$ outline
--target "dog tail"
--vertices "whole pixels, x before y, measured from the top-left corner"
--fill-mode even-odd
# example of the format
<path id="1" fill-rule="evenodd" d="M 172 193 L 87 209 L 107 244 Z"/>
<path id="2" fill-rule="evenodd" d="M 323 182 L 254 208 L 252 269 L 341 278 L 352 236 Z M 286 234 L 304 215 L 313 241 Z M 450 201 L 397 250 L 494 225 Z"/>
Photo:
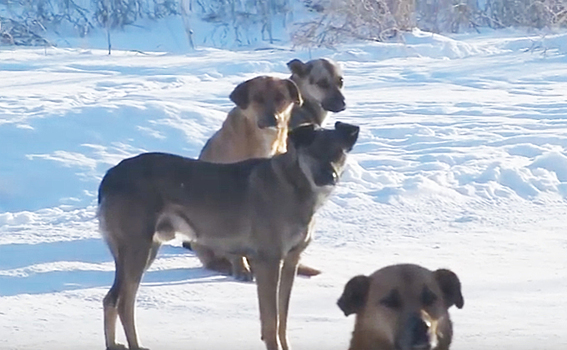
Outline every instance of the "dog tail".
<path id="1" fill-rule="evenodd" d="M 317 269 L 310 267 L 300 263 L 298 266 L 297 273 L 298 275 L 303 276 L 310 277 L 318 275 L 322 272 L 321 271 Z"/>

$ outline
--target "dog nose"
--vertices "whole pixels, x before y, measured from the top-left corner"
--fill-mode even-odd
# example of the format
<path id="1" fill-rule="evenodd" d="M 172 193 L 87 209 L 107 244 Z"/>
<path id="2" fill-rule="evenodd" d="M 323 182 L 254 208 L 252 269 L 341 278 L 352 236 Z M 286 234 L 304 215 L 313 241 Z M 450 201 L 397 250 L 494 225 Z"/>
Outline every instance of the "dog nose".
<path id="1" fill-rule="evenodd" d="M 409 320 L 407 325 L 411 339 L 411 350 L 429 350 L 430 348 L 429 326 L 422 318 L 417 315 L 413 315 Z"/>
<path id="2" fill-rule="evenodd" d="M 345 109 L 346 109 L 345 97 L 340 93 L 336 96 L 335 102 L 336 104 L 336 112 L 339 112 Z"/>
<path id="3" fill-rule="evenodd" d="M 340 91 L 336 91 L 338 92 L 332 94 L 322 102 L 322 105 L 323 109 L 336 113 L 342 111 L 346 108 L 345 98 Z"/>

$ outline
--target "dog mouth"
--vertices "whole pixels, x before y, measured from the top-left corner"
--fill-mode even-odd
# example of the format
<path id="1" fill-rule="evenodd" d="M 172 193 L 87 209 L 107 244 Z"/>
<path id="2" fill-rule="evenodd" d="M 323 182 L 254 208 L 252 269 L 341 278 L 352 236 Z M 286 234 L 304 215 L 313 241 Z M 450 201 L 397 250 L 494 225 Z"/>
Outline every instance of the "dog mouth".
<path id="1" fill-rule="evenodd" d="M 427 343 L 425 344 L 421 344 L 412 346 L 411 349 L 412 350 L 431 350 L 432 348 L 431 344 Z"/>
<path id="2" fill-rule="evenodd" d="M 420 344 L 417 344 L 411 345 L 408 347 L 404 347 L 396 346 L 395 349 L 398 350 L 432 350 L 433 348 L 433 346 L 429 343 L 424 343 Z"/>

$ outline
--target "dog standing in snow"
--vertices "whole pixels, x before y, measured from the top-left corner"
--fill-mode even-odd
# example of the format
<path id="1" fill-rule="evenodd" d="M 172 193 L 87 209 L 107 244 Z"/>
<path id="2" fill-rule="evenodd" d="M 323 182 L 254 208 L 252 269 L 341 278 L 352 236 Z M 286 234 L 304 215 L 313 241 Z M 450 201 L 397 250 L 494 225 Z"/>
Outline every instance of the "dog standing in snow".
<path id="1" fill-rule="evenodd" d="M 115 350 L 125 348 L 115 342 L 116 322 L 120 318 L 130 350 L 140 349 L 134 319 L 135 298 L 144 272 L 153 262 L 162 243 L 174 238 L 177 233 L 187 236 L 190 240 L 227 254 L 244 256 L 251 262 L 257 286 L 261 326 L 261 337 L 268 350 L 288 350 L 287 324 L 290 296 L 300 255 L 312 239 L 314 214 L 323 204 L 337 183 L 345 167 L 347 154 L 358 139 L 359 127 L 337 121 L 334 129 L 322 129 L 310 124 L 290 131 L 287 152 L 267 159 L 252 159 L 232 164 L 216 164 L 163 153 L 146 153 L 124 160 L 107 172 L 99 186 L 97 214 L 101 231 L 115 260 L 115 279 L 103 302 L 106 349 Z"/>

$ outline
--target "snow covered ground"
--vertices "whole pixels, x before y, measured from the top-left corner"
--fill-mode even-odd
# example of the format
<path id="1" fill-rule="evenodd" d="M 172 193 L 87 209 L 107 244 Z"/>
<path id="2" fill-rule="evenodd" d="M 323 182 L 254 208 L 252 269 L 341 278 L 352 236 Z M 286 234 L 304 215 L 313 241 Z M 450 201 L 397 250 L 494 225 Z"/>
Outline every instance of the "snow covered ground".
<path id="1" fill-rule="evenodd" d="M 232 106 L 227 96 L 237 83 L 260 74 L 288 75 L 286 64 L 291 58 L 333 57 L 344 66 L 348 110 L 329 118 L 328 125 L 338 120 L 360 124 L 362 131 L 340 186 L 318 215 L 316 239 L 306 253 L 303 261 L 325 272 L 312 279 L 297 279 L 292 299 L 289 333 L 294 349 L 347 349 L 354 318 L 345 318 L 335 304 L 348 278 L 397 262 L 418 263 L 432 269 L 445 266 L 458 273 L 464 286 L 465 308 L 451 310 L 455 326 L 454 350 L 508 349 L 521 350 L 562 350 L 567 348 L 567 104 L 567 34 L 535 36 L 509 31 L 447 37 L 415 31 L 400 42 L 344 46 L 338 51 L 293 51 L 286 47 L 249 51 L 205 49 L 183 54 L 152 51 L 114 51 L 112 57 L 98 49 L 0 49 L 0 349 L 103 349 L 102 299 L 113 280 L 113 262 L 99 235 L 94 217 L 96 189 L 104 172 L 125 157 L 144 151 L 165 151 L 195 157 L 208 137 L 218 128 Z M 141 344 L 152 349 L 264 349 L 260 336 L 255 286 L 203 270 L 195 257 L 175 243 L 162 249 L 138 293 L 137 318 Z"/>

